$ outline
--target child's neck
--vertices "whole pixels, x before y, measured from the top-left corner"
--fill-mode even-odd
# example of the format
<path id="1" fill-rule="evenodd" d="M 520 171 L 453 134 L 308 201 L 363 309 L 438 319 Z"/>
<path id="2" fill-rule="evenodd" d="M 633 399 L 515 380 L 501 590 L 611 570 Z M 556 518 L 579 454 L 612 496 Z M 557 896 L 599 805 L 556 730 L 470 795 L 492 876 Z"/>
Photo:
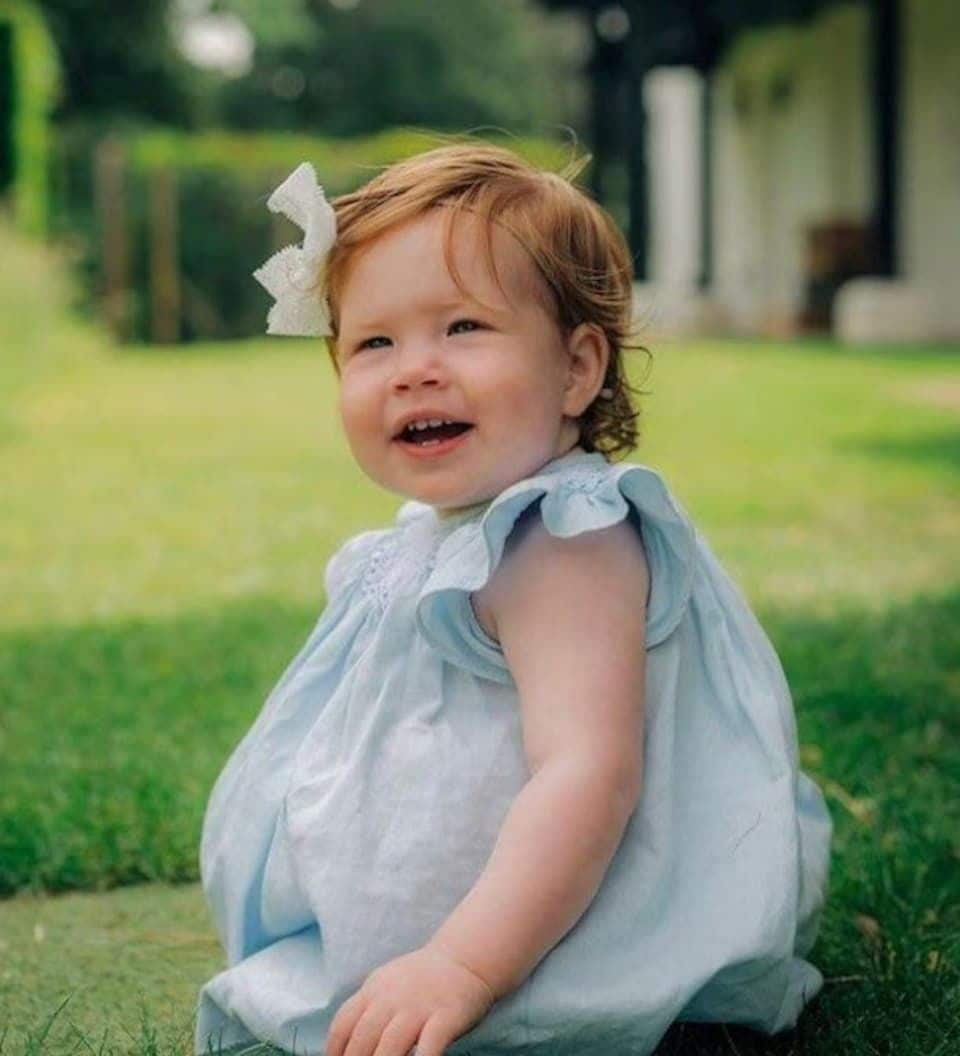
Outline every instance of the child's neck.
<path id="1" fill-rule="evenodd" d="M 434 511 L 437 517 L 441 520 L 450 520 L 468 516 L 481 510 L 491 503 L 492 499 L 487 499 L 468 506 L 444 509 L 442 508 L 434 507 Z"/>
<path id="2" fill-rule="evenodd" d="M 464 507 L 446 508 L 433 507 L 436 517 L 442 521 L 448 521 L 470 516 L 481 511 L 494 500 L 490 498 Z M 583 453 L 584 450 L 578 441 L 561 455 L 550 461 L 553 462 L 577 452 Z"/>

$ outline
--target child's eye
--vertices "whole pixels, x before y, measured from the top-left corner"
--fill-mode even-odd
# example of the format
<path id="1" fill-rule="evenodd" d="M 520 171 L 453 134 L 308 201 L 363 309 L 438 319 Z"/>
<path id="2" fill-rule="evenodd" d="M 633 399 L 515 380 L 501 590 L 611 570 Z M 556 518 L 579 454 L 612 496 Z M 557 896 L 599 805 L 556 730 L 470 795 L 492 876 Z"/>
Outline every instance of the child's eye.
<path id="1" fill-rule="evenodd" d="M 383 335 L 378 335 L 363 340 L 357 344 L 357 350 L 368 348 L 376 348 L 385 347 L 391 340 Z"/>
<path id="2" fill-rule="evenodd" d="M 459 319 L 449 325 L 448 330 L 449 333 L 468 333 L 482 328 L 482 324 L 474 320 L 468 319 Z"/>

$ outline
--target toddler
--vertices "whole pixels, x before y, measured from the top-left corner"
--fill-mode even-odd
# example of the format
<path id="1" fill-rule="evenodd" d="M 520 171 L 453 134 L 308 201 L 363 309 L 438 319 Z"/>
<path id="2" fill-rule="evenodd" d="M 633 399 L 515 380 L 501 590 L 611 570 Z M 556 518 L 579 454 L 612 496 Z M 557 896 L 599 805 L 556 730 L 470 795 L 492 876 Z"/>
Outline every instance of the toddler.
<path id="1" fill-rule="evenodd" d="M 201 878 L 229 964 L 200 993 L 196 1052 L 221 1051 L 262 1041 L 309 1056 L 644 1055 L 677 1019 L 737 1022 L 771 1033 L 791 1027 L 823 979 L 808 961 L 827 882 L 831 822 L 820 791 L 799 769 L 791 698 L 777 655 L 740 594 L 657 471 L 616 459 L 636 446 L 637 422 L 622 358 L 631 325 L 631 259 L 613 221 L 565 176 L 539 171 L 502 148 L 458 143 L 394 165 L 329 206 L 310 166 L 299 167 L 268 200 L 306 230 L 303 245 L 284 249 L 255 274 L 275 297 L 268 332 L 326 335 L 339 385 L 338 409 L 350 448 L 363 473 L 406 500 L 393 525 L 346 541 L 326 567 L 327 608 L 216 782 L 206 813 L 201 848 Z"/>

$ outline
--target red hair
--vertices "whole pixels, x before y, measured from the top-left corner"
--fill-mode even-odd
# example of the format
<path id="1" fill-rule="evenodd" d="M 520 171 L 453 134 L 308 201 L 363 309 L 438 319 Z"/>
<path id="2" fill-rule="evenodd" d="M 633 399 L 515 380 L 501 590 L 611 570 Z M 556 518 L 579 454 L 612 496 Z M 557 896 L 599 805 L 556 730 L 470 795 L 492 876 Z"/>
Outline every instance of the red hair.
<path id="1" fill-rule="evenodd" d="M 327 262 L 325 291 L 331 310 L 333 337 L 329 346 L 336 370 L 340 299 L 356 253 L 388 230 L 441 205 L 451 208 L 443 251 L 452 279 L 463 289 L 453 263 L 452 233 L 458 214 L 467 211 L 483 220 L 485 260 L 499 284 L 492 244 L 493 223 L 510 232 L 528 252 L 551 294 L 549 307 L 565 334 L 586 321 L 601 327 L 609 343 L 610 355 L 602 392 L 579 418 L 581 446 L 608 456 L 631 451 L 637 446 L 639 413 L 634 406 L 623 363 L 623 351 L 631 345 L 633 265 L 631 255 L 623 237 L 610 215 L 571 182 L 585 161 L 575 162 L 560 174 L 537 169 L 507 149 L 490 145 L 469 143 L 441 147 L 391 165 L 359 189 L 332 201 L 337 217 L 337 239 Z"/>

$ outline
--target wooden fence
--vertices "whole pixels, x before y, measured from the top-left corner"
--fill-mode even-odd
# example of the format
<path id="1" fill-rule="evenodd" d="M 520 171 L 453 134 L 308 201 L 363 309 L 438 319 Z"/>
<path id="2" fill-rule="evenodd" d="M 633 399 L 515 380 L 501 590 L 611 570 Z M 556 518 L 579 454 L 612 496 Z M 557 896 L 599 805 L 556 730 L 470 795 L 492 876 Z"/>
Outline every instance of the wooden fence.
<path id="1" fill-rule="evenodd" d="M 123 144 L 114 139 L 103 139 L 93 151 L 93 186 L 96 212 L 102 312 L 115 339 L 122 343 L 144 335 L 134 333 L 133 314 L 135 282 L 134 263 L 145 252 L 147 271 L 145 289 L 148 300 L 147 329 L 151 343 L 170 344 L 183 340 L 186 323 L 193 335 L 214 338 L 228 335 L 220 307 L 203 290 L 205 277 L 185 273 L 181 251 L 181 197 L 178 185 L 178 170 L 172 166 L 156 166 L 141 170 L 146 201 L 145 226 L 131 223 L 132 169 Z M 295 238 L 294 228 L 283 217 L 272 215 L 268 243 L 263 249 L 266 255 Z M 258 259 L 249 261 L 251 268 L 262 261 Z M 224 261 L 225 266 L 236 266 L 236 261 Z M 145 237 L 146 247 L 136 242 Z"/>

